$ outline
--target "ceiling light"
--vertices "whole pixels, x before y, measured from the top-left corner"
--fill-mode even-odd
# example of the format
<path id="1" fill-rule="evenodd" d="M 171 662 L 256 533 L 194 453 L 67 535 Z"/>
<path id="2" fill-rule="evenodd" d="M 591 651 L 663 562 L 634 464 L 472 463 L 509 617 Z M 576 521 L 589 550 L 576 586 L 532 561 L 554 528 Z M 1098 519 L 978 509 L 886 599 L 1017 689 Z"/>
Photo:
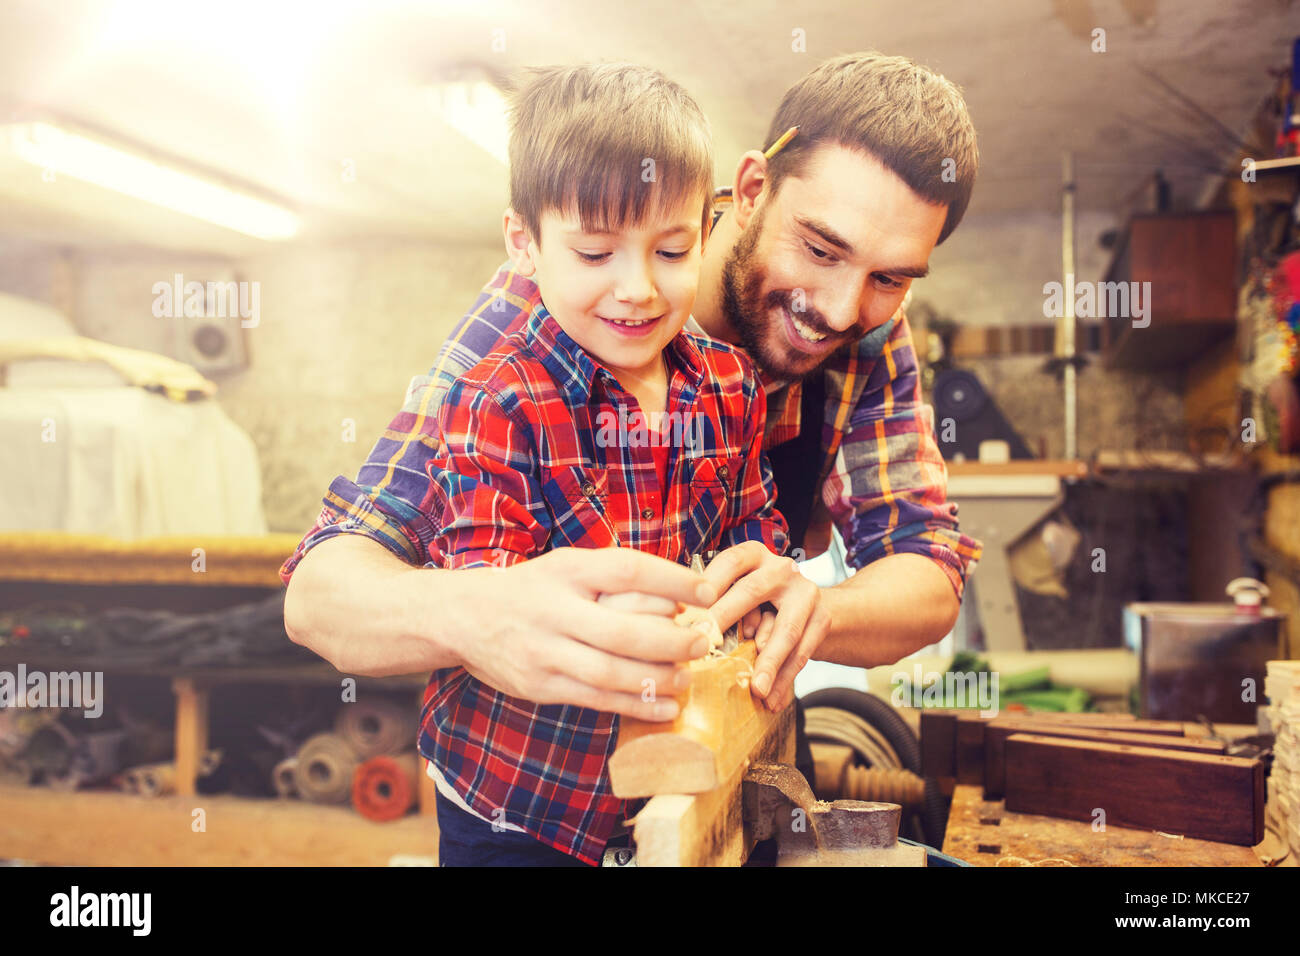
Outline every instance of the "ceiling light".
<path id="1" fill-rule="evenodd" d="M 284 240 L 297 234 L 299 218 L 288 209 L 154 162 L 45 122 L 11 124 L 6 129 L 7 151 L 32 165 L 128 195 L 247 235 L 266 240 Z"/>

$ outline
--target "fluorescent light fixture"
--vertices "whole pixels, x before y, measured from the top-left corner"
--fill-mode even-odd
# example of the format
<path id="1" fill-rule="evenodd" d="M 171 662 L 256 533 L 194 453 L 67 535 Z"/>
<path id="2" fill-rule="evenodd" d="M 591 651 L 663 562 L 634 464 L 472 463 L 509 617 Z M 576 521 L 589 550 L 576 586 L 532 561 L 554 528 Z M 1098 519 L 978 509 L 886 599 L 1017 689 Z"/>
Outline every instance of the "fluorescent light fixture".
<path id="1" fill-rule="evenodd" d="M 263 240 L 283 240 L 297 234 L 299 218 L 287 209 L 151 161 L 47 123 L 35 122 L 8 126 L 8 152 L 33 165 L 81 180 Z"/>
<path id="2" fill-rule="evenodd" d="M 435 87 L 439 112 L 445 122 L 504 165 L 508 165 L 508 130 L 506 103 L 500 91 L 490 82 L 480 80 L 469 82 L 451 82 Z"/>

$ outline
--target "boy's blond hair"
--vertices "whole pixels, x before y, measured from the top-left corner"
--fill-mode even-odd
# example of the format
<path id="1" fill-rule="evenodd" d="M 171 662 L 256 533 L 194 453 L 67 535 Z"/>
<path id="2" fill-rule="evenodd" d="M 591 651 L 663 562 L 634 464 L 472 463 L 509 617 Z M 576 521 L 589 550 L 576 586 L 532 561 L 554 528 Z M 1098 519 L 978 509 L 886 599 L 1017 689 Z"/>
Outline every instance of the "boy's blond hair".
<path id="1" fill-rule="evenodd" d="M 511 97 L 509 154 L 511 205 L 539 244 L 538 224 L 543 213 L 576 211 L 585 231 L 615 230 L 638 224 L 651 212 L 665 213 L 698 196 L 702 204 L 701 227 L 706 235 L 712 210 L 713 152 L 708 121 L 689 93 L 656 70 L 623 63 L 532 69 L 529 78 Z"/>

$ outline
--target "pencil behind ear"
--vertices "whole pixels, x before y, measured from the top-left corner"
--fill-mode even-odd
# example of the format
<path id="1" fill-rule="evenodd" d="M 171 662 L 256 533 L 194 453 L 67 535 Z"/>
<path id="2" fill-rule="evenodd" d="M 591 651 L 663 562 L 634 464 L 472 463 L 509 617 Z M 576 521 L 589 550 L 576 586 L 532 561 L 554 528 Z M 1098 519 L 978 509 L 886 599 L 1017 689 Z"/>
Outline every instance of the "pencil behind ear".
<path id="1" fill-rule="evenodd" d="M 525 277 L 532 276 L 536 270 L 534 255 L 536 244 L 530 229 L 520 216 L 511 208 L 506 208 L 503 217 L 503 235 L 507 253 L 516 271 Z"/>

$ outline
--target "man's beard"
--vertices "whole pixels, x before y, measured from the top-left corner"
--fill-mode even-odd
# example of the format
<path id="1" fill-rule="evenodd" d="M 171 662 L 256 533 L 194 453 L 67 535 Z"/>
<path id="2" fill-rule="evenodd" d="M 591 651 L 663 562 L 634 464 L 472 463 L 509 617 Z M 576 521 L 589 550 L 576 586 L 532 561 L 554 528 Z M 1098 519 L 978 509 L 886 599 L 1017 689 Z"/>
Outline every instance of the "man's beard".
<path id="1" fill-rule="evenodd" d="M 821 367 L 834 351 L 819 358 L 800 353 L 785 342 L 784 317 L 772 319 L 773 311 L 784 308 L 794 314 L 792 290 L 772 290 L 763 295 L 762 289 L 766 281 L 766 273 L 754 255 L 762 232 L 762 212 L 738 238 L 724 264 L 722 276 L 724 315 L 731 328 L 736 332 L 741 345 L 762 373 L 772 379 L 789 381 L 806 377 Z M 800 320 L 818 331 L 838 337 L 815 310 L 805 308 L 799 312 Z"/>

